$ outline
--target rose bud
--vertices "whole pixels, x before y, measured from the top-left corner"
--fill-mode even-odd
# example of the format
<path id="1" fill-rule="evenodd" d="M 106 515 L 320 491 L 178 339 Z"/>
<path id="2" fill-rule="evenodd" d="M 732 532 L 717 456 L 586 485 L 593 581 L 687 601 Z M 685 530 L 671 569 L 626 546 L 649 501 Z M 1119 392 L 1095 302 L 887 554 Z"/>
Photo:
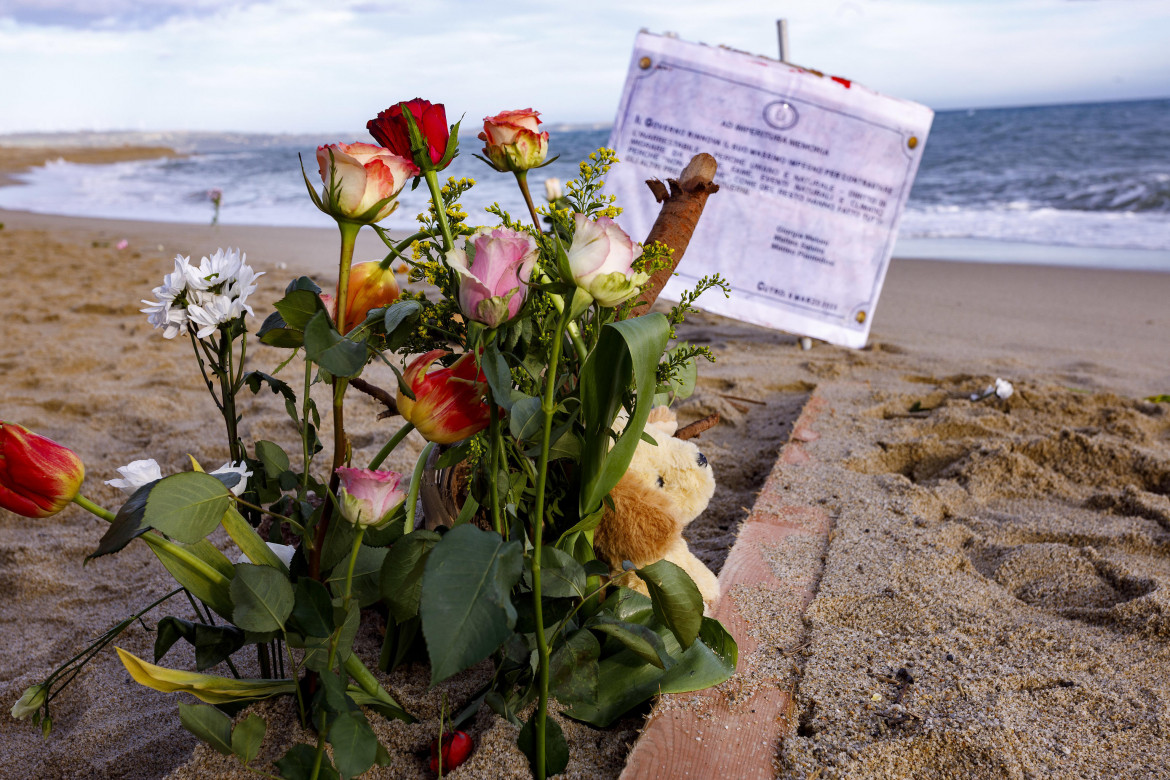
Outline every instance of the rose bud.
<path id="1" fill-rule="evenodd" d="M 494 329 L 517 315 L 527 295 L 527 285 L 537 258 L 537 243 L 529 233 L 504 228 L 482 228 L 467 239 L 463 249 L 452 249 L 447 258 L 448 265 L 459 274 L 459 304 L 465 316 Z"/>
<path id="2" fill-rule="evenodd" d="M 84 464 L 73 451 L 49 439 L 31 432 L 17 424 L 0 421 L 0 507 L 20 515 L 33 518 L 46 517 L 60 512 L 78 495 L 84 476 Z"/>
<path id="3" fill-rule="evenodd" d="M 411 161 L 380 147 L 363 143 L 346 144 L 339 143 L 319 147 L 317 153 L 320 173 L 324 186 L 320 204 L 323 211 L 338 219 L 367 223 L 378 222 L 394 211 L 398 204 L 395 200 L 407 181 L 418 174 L 417 168 Z"/>
<path id="4" fill-rule="evenodd" d="M 641 255 L 641 250 L 614 221 L 604 216 L 592 222 L 584 214 L 574 214 L 575 230 L 567 258 L 575 282 L 579 288 L 602 306 L 615 307 L 635 295 L 649 278 L 648 274 L 634 270 L 631 263 Z"/>
<path id="5" fill-rule="evenodd" d="M 546 199 L 551 203 L 555 203 L 564 197 L 561 180 L 555 177 L 550 177 L 545 179 L 544 183 L 546 195 Z"/>
<path id="6" fill-rule="evenodd" d="M 406 491 L 398 488 L 403 477 L 397 472 L 341 467 L 336 470 L 340 481 L 339 502 L 342 516 L 355 525 L 366 526 L 377 526 L 383 523 L 397 506 L 405 499 Z"/>
<path id="7" fill-rule="evenodd" d="M 433 740 L 430 746 L 430 768 L 433 773 L 438 774 L 440 770 L 440 755 L 441 757 L 441 767 L 443 774 L 456 768 L 466 760 L 474 748 L 473 739 L 463 731 L 443 733 L 440 738 Z"/>
<path id="8" fill-rule="evenodd" d="M 392 269 L 382 267 L 380 261 L 369 261 L 355 264 L 351 268 L 347 291 L 347 302 L 344 314 L 344 333 L 347 333 L 365 320 L 368 312 L 394 303 L 400 297 L 400 289 Z M 336 303 L 333 296 L 321 295 L 326 304 L 337 322 Z"/>
<path id="9" fill-rule="evenodd" d="M 503 112 L 484 119 L 484 130 L 477 137 L 485 142 L 484 153 L 499 170 L 518 172 L 526 171 L 542 164 L 547 156 L 549 133 L 539 131 L 539 113 L 530 109 Z"/>
<path id="10" fill-rule="evenodd" d="M 438 348 L 420 356 L 410 363 L 403 375 L 404 380 L 416 397 L 412 400 L 399 390 L 397 396 L 397 405 L 400 414 L 415 426 L 421 435 L 429 441 L 441 444 L 451 444 L 462 440 L 486 428 L 490 421 L 490 413 L 486 398 L 488 388 L 485 375 L 478 368 L 471 353 L 464 354 L 452 366 L 428 371 L 439 358 L 449 353 Z"/>
<path id="11" fill-rule="evenodd" d="M 379 144 L 401 157 L 414 160 L 416 166 L 422 170 L 442 170 L 450 164 L 450 160 L 440 165 L 445 155 L 450 139 L 450 128 L 447 124 L 444 105 L 431 103 L 420 98 L 390 106 L 367 123 L 367 130 Z M 426 147 L 416 158 L 412 152 L 407 119 L 402 115 L 404 105 L 414 120 Z"/>

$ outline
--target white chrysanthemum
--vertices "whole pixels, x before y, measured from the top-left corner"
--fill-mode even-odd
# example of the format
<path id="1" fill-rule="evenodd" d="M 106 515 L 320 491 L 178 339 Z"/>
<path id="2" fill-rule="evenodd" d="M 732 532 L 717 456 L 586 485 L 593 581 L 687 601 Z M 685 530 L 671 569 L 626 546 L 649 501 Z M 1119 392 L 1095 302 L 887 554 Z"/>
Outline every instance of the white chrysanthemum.
<path id="1" fill-rule="evenodd" d="M 162 479 L 162 475 L 159 464 L 153 459 L 144 459 L 135 461 L 117 469 L 122 478 L 105 481 L 107 485 L 120 489 L 128 494 L 132 494 L 139 488 L 151 482 Z"/>
<path id="2" fill-rule="evenodd" d="M 141 311 L 148 314 L 148 320 L 155 328 L 164 328 L 164 337 L 172 338 L 187 331 L 189 327 L 197 327 L 197 338 L 204 338 L 212 334 L 219 326 L 255 312 L 245 301 L 257 288 L 256 279 L 264 273 L 257 273 L 244 262 L 246 256 L 237 249 L 221 249 L 212 255 L 202 257 L 199 267 L 192 266 L 188 257 L 176 255 L 174 271 L 164 277 L 164 284 L 153 289 L 157 301 L 143 300 L 149 306 Z"/>
<path id="3" fill-rule="evenodd" d="M 1014 388 L 1011 382 L 998 377 L 995 381 L 994 390 L 995 394 L 1002 400 L 1005 400 L 1012 396 L 1014 392 Z"/>
<path id="4" fill-rule="evenodd" d="M 237 473 L 240 477 L 235 485 L 230 488 L 231 492 L 238 497 L 246 490 L 249 478 L 253 475 L 252 471 L 248 470 L 245 462 L 242 461 L 238 463 L 229 462 L 209 473 L 213 475 Z"/>
<path id="5" fill-rule="evenodd" d="M 211 334 L 221 325 L 229 322 L 242 316 L 244 312 L 239 300 L 223 294 L 201 292 L 193 295 L 196 300 L 188 303 L 186 312 L 189 318 L 199 328 L 196 334 L 198 338 L 204 338 Z"/>
<path id="6" fill-rule="evenodd" d="M 235 281 L 244 263 L 246 256 L 237 249 L 226 249 L 220 248 L 211 257 L 203 256 L 198 273 L 205 286 L 201 289 L 208 289 L 225 283 L 229 285 Z"/>

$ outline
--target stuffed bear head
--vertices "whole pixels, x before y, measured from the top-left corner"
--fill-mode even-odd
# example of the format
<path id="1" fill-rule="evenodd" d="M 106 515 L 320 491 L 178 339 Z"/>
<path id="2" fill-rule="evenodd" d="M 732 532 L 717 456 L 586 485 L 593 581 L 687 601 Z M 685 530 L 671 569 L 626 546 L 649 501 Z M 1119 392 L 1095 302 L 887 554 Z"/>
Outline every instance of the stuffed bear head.
<path id="1" fill-rule="evenodd" d="M 674 412 L 668 407 L 657 407 L 652 411 L 644 432 L 657 443 L 653 445 L 644 440 L 639 442 L 627 473 L 636 478 L 644 485 L 662 492 L 670 499 L 676 522 L 685 527 L 705 510 L 715 491 L 715 479 L 712 467 L 694 441 L 675 438 L 678 425 Z"/>

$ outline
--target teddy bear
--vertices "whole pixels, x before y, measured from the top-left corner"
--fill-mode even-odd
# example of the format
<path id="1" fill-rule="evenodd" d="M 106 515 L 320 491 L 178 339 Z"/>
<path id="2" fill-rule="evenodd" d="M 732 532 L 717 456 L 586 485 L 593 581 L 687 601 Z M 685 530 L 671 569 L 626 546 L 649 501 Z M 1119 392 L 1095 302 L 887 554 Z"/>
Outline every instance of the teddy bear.
<path id="1" fill-rule="evenodd" d="M 595 533 L 594 548 L 599 558 L 609 565 L 615 579 L 627 587 L 648 595 L 645 583 L 635 575 L 623 571 L 623 561 L 629 561 L 637 568 L 665 559 L 681 567 L 697 585 L 709 615 L 720 597 L 718 579 L 690 550 L 682 534 L 683 529 L 705 510 L 715 491 L 715 478 L 710 464 L 694 442 L 675 437 L 678 425 L 674 412 L 667 407 L 655 407 L 651 413 L 644 432 L 657 442 L 651 445 L 644 437 L 638 444 L 627 472 L 610 492 L 613 508 L 607 509 Z"/>

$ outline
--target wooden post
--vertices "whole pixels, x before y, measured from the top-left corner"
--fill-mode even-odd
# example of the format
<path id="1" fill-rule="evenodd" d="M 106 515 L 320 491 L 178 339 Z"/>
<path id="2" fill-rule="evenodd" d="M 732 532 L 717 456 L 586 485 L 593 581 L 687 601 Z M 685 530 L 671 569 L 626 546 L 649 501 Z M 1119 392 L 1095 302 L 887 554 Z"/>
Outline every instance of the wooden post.
<path id="1" fill-rule="evenodd" d="M 705 152 L 694 156 L 677 179 L 669 179 L 666 184 L 657 180 L 648 180 L 647 184 L 663 207 L 644 243 L 662 242 L 673 250 L 670 266 L 654 273 L 642 296 L 644 303 L 634 308 L 628 316 L 635 317 L 647 312 L 673 274 L 684 254 L 704 208 L 708 196 L 720 188 L 712 182 L 718 167 L 715 158 Z"/>

